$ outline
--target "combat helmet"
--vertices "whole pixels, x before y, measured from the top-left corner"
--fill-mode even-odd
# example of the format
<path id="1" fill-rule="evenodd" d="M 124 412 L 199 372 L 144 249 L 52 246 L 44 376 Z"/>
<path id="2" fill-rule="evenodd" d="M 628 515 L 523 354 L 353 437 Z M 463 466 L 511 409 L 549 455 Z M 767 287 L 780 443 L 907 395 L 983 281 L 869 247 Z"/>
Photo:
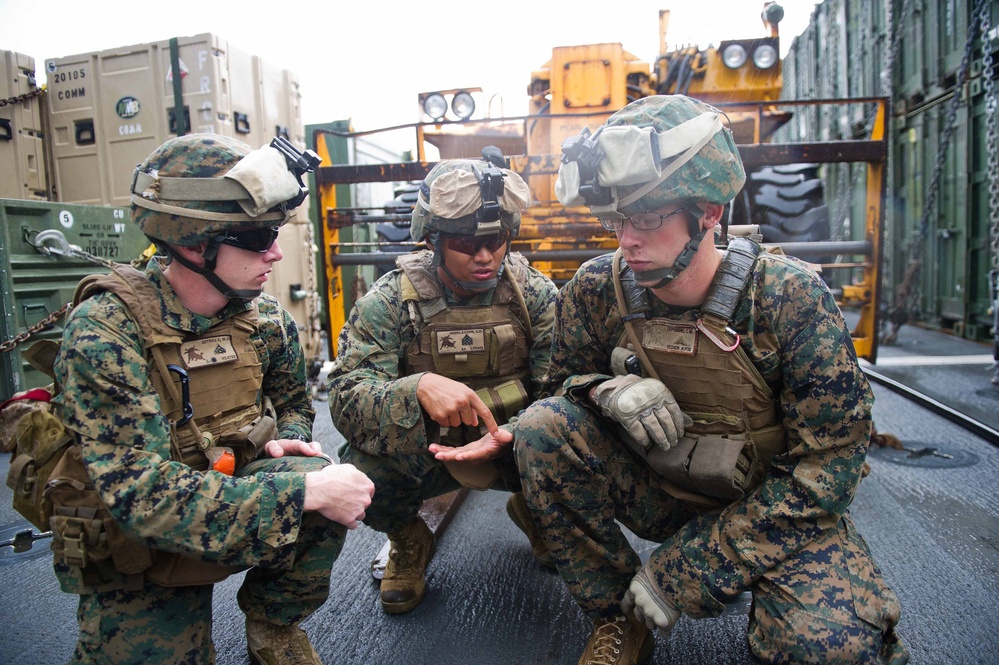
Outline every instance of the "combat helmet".
<path id="1" fill-rule="evenodd" d="M 511 241 L 519 232 L 522 212 L 529 208 L 530 196 L 529 188 L 520 175 L 506 168 L 505 160 L 497 148 L 490 146 L 483 150 L 483 159 L 458 159 L 442 161 L 433 167 L 421 184 L 416 205 L 411 216 L 411 235 L 416 240 L 428 239 L 434 251 L 433 266 L 440 266 L 455 283 L 470 290 L 487 290 L 495 287 L 503 268 L 494 280 L 473 283 L 457 279 L 444 264 L 441 235 L 462 235 L 487 236 L 508 232 L 507 252 Z"/>
<path id="2" fill-rule="evenodd" d="M 587 205 L 595 216 L 611 228 L 605 220 L 620 219 L 674 205 L 688 212 L 688 229 L 691 239 L 672 267 L 635 273 L 640 282 L 656 282 L 655 287 L 661 287 L 673 279 L 689 264 L 704 233 L 699 224 L 703 211 L 695 204 L 700 201 L 724 205 L 734 199 L 745 183 L 745 170 L 731 131 L 722 122 L 723 112 L 702 102 L 682 95 L 657 95 L 636 100 L 611 116 L 594 135 L 587 128 L 578 136 L 566 140 L 562 145 L 563 157 L 556 186 L 557 197 L 566 206 Z"/>
<path id="3" fill-rule="evenodd" d="M 308 192 L 300 176 L 318 166 L 319 158 L 311 151 L 300 152 L 284 139 L 276 139 L 268 146 L 255 150 L 236 139 L 214 134 L 192 134 L 169 139 L 150 154 L 135 170 L 131 185 L 131 219 L 158 248 L 186 267 L 204 276 L 211 284 L 228 298 L 251 299 L 259 295 L 261 290 L 233 290 L 214 273 L 219 246 L 230 238 L 230 233 L 256 230 L 271 234 L 271 242 L 276 237 L 277 229 L 289 220 L 292 212 L 304 199 Z M 197 266 L 171 250 L 170 246 L 192 246 L 207 242 L 203 266 Z"/>

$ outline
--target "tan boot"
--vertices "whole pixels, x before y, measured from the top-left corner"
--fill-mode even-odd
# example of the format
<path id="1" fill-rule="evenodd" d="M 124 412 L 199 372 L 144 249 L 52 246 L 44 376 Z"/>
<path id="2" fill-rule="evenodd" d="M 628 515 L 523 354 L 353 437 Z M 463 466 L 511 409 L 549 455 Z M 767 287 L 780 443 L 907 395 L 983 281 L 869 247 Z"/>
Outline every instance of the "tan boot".
<path id="1" fill-rule="evenodd" d="M 390 546 L 389 557 L 381 584 L 380 596 L 383 609 L 386 613 L 395 614 L 408 612 L 417 606 L 423 599 L 425 591 L 425 571 L 436 549 L 434 535 L 420 517 L 412 524 L 396 533 L 389 534 Z"/>
<path id="2" fill-rule="evenodd" d="M 536 523 L 533 518 L 522 492 L 512 493 L 508 500 L 506 506 L 507 513 L 516 526 L 527 535 L 531 546 L 533 555 L 538 562 L 547 567 L 554 569 L 555 565 L 554 561 Z"/>
<path id="3" fill-rule="evenodd" d="M 256 665 L 322 665 L 322 662 L 313 648 L 305 632 L 296 625 L 288 626 L 273 624 L 257 620 L 247 619 L 246 624 L 247 647 L 250 662 Z"/>
<path id="4" fill-rule="evenodd" d="M 577 665 L 636 665 L 650 659 L 653 654 L 655 646 L 654 634 L 642 623 L 637 621 L 632 615 L 615 617 L 611 619 L 599 619 L 594 622 L 594 629 Z"/>

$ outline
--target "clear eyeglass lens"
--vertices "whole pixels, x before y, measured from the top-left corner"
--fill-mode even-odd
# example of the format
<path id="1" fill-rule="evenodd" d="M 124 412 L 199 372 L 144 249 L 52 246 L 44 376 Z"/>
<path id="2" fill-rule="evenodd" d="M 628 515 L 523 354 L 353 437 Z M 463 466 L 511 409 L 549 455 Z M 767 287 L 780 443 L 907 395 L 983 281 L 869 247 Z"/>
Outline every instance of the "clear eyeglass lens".
<path id="1" fill-rule="evenodd" d="M 644 213 L 646 214 L 635 215 L 629 218 L 632 224 L 636 230 L 654 230 L 660 228 L 666 215 L 662 215 L 658 213 Z"/>
<path id="2" fill-rule="evenodd" d="M 631 216 L 626 219 L 631 221 L 632 226 L 637 230 L 642 231 L 655 230 L 661 227 L 664 221 L 670 217 L 684 211 L 684 208 L 679 208 L 670 212 L 663 214 L 656 212 L 643 213 Z M 600 218 L 600 222 L 603 228 L 610 231 L 618 231 L 623 230 L 625 219 L 620 218 Z"/>

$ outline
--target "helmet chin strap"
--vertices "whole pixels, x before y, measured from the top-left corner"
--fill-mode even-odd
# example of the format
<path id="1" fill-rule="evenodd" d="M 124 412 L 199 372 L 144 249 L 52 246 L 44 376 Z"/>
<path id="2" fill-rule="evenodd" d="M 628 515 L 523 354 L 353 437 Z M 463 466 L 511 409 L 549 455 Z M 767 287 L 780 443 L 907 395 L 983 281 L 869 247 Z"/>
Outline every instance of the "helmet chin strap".
<path id="1" fill-rule="evenodd" d="M 234 289 L 224 282 L 218 275 L 214 273 L 220 242 L 213 238 L 209 242 L 202 255 L 204 259 L 204 266 L 199 266 L 188 260 L 176 252 L 170 251 L 171 257 L 190 270 L 201 275 L 218 291 L 227 299 L 247 301 L 252 300 L 262 294 L 262 289 L 246 289 L 240 290 Z"/>
<path id="2" fill-rule="evenodd" d="M 700 229 L 700 219 L 704 213 L 700 208 L 692 204 L 684 208 L 688 214 L 688 231 L 690 238 L 677 258 L 669 268 L 661 268 L 644 271 L 634 271 L 636 282 L 643 286 L 651 281 L 656 283 L 645 288 L 658 289 L 664 287 L 676 279 L 690 264 L 699 247 L 701 240 L 705 237 L 706 229 Z"/>

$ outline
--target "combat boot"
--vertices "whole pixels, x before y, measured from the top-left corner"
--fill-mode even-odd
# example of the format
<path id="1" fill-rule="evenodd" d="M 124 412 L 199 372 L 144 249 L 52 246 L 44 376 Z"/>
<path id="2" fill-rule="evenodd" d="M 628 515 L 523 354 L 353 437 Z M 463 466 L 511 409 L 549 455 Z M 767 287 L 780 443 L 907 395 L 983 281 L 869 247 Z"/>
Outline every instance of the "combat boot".
<path id="1" fill-rule="evenodd" d="M 535 559 L 543 566 L 554 569 L 555 565 L 549 550 L 531 513 L 522 492 L 511 493 L 506 504 L 507 513 L 516 526 L 527 535 Z"/>
<path id="2" fill-rule="evenodd" d="M 636 665 L 651 659 L 655 646 L 654 634 L 642 623 L 629 614 L 608 619 L 599 619 L 595 621 L 593 631 L 577 665 Z"/>
<path id="3" fill-rule="evenodd" d="M 313 648 L 305 632 L 296 625 L 288 626 L 275 624 L 247 618 L 246 626 L 247 649 L 250 661 L 254 665 L 322 665 L 322 662 Z"/>
<path id="4" fill-rule="evenodd" d="M 381 583 L 380 596 L 383 609 L 386 613 L 393 614 L 404 613 L 413 609 L 422 601 L 425 591 L 425 575 L 427 567 L 436 549 L 435 537 L 422 519 L 418 517 L 412 524 L 397 532 L 389 534 L 390 546 L 389 557 Z"/>

